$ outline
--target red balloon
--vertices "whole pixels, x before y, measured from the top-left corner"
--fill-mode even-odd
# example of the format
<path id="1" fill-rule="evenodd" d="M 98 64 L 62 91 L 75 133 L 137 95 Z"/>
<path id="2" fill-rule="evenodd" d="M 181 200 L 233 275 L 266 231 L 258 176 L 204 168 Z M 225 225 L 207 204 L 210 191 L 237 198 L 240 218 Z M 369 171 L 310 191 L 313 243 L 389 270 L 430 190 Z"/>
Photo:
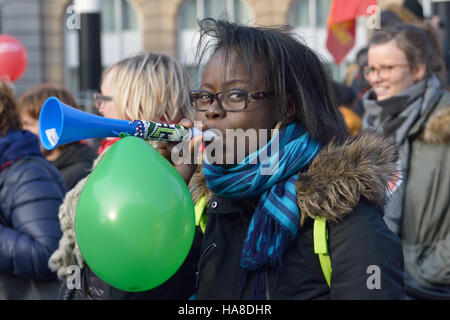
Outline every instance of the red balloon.
<path id="1" fill-rule="evenodd" d="M 11 82 L 13 82 L 20 78 L 24 72 L 27 64 L 27 54 L 25 48 L 21 42 L 13 36 L 7 35 L 0 35 L 0 79 Z"/>

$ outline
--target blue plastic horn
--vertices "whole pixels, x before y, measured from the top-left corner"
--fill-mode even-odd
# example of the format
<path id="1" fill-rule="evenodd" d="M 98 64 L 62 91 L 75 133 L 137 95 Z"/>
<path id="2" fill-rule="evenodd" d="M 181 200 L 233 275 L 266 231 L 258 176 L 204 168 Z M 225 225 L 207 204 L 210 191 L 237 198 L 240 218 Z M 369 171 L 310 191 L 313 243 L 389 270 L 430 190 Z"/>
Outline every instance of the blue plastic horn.
<path id="1" fill-rule="evenodd" d="M 124 120 L 112 119 L 99 116 L 84 112 L 63 103 L 56 97 L 50 97 L 44 103 L 41 109 L 39 120 L 39 137 L 42 145 L 46 150 L 51 150 L 60 145 L 89 138 L 116 137 L 123 133 L 133 135 L 136 131 L 137 124 Z"/>

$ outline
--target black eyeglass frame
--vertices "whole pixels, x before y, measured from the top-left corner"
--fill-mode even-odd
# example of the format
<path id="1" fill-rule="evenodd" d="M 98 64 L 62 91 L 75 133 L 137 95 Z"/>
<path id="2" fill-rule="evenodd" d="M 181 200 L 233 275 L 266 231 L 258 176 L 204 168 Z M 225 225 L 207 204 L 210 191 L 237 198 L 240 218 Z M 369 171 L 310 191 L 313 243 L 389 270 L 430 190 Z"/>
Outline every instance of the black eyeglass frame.
<path id="1" fill-rule="evenodd" d="M 101 104 L 108 101 L 112 101 L 113 99 L 113 97 L 104 95 L 99 92 L 95 92 L 93 96 L 94 104 L 97 108 L 100 108 Z M 98 101 L 103 101 L 100 103 L 98 103 Z"/>
<path id="2" fill-rule="evenodd" d="M 220 91 L 216 93 L 211 92 L 206 90 L 198 89 L 200 90 L 191 90 L 189 93 L 189 97 L 191 104 L 196 111 L 206 111 L 209 106 L 205 108 L 200 109 L 194 106 L 193 99 L 194 101 L 193 94 L 205 94 L 210 97 L 210 101 L 209 105 L 211 105 L 215 99 L 218 103 L 219 107 L 225 111 L 230 112 L 241 112 L 247 110 L 249 102 L 259 100 L 274 95 L 274 92 L 270 91 L 250 92 L 245 91 L 247 90 L 239 89 L 228 89 Z M 225 108 L 222 102 L 222 99 L 218 96 L 226 92 L 230 92 L 231 91 L 238 91 L 245 92 L 245 104 L 243 109 L 237 109 L 239 110 Z"/>

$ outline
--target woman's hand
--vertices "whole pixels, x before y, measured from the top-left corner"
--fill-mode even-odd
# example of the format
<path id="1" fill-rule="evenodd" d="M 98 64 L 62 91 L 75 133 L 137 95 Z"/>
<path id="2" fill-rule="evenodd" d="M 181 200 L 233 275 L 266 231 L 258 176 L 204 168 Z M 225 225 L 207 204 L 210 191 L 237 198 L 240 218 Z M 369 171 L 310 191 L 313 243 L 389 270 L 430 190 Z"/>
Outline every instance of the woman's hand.
<path id="1" fill-rule="evenodd" d="M 159 141 L 158 144 L 155 148 L 162 155 L 172 164 L 188 185 L 197 167 L 196 157 L 198 156 L 198 151 L 202 141 L 202 136 L 200 135 L 188 141 L 178 142 Z M 193 127 L 193 121 L 186 119 L 182 119 L 179 124 L 187 128 Z M 205 130 L 205 124 L 200 128 L 201 131 Z"/>

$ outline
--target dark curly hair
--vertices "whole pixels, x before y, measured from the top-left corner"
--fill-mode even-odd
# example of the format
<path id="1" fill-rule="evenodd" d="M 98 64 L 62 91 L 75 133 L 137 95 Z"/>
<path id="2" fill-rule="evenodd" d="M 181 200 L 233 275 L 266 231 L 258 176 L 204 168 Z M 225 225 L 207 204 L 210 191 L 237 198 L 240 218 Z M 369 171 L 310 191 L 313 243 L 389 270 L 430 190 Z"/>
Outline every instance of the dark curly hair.
<path id="1" fill-rule="evenodd" d="M 16 102 L 13 90 L 4 82 L 0 81 L 0 136 L 2 137 L 6 135 L 9 130 L 22 130 L 22 125 L 19 116 Z"/>
<path id="2" fill-rule="evenodd" d="M 290 26 L 266 27 L 253 27 L 240 25 L 223 20 L 208 18 L 199 21 L 200 31 L 200 40 L 197 49 L 198 68 L 210 52 L 214 53 L 220 49 L 225 51 L 224 68 L 228 61 L 232 52 L 236 52 L 241 59 L 243 66 L 251 76 L 255 59 L 260 61 L 266 84 L 275 94 L 278 121 L 281 121 L 286 124 L 291 120 L 286 118 L 292 113 L 289 109 L 292 105 L 288 102 L 293 101 L 295 105 L 295 116 L 293 121 L 302 123 L 313 138 L 325 145 L 332 141 L 343 142 L 348 136 L 347 128 L 339 110 L 333 88 L 332 78 L 319 57 L 293 34 Z"/>

